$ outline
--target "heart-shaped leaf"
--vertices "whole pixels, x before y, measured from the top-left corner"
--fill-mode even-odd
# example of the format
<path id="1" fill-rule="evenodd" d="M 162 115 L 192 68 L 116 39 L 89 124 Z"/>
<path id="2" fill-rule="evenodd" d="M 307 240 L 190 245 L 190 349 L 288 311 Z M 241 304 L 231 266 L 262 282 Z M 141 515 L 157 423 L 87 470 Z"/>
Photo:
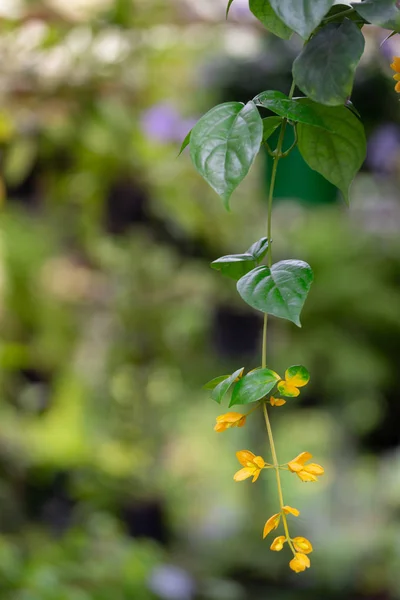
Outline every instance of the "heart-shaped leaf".
<path id="1" fill-rule="evenodd" d="M 230 406 L 248 404 L 260 400 L 274 388 L 277 382 L 281 379 L 279 375 L 270 369 L 264 368 L 259 368 L 250 372 L 244 377 L 234 386 L 231 399 Z"/>
<path id="2" fill-rule="evenodd" d="M 268 250 L 268 242 L 267 238 L 263 237 L 249 248 L 246 253 L 229 255 L 223 256 L 212 262 L 210 266 L 214 269 L 219 271 L 224 275 L 236 280 L 240 279 L 244 275 L 256 267 L 259 262 L 265 255 Z"/>
<path id="3" fill-rule="evenodd" d="M 215 401 L 220 404 L 223 398 L 235 381 L 239 379 L 242 375 L 244 368 L 240 368 L 231 375 L 225 379 L 220 383 L 218 383 L 212 392 L 211 397 Z"/>
<path id="4" fill-rule="evenodd" d="M 364 50 L 364 38 L 359 28 L 350 19 L 345 19 L 341 24 L 331 23 L 326 25 L 316 33 L 293 63 L 293 76 L 297 86 L 310 98 L 319 103 L 332 106 L 344 104 L 352 90 L 355 71 Z"/>
<path id="5" fill-rule="evenodd" d="M 271 8 L 270 0 L 249 0 L 249 6 L 251 11 L 254 15 L 270 32 L 283 39 L 290 39 L 293 32 L 277 15 L 275 11 Z"/>
<path id="6" fill-rule="evenodd" d="M 298 126 L 298 147 L 302 156 L 308 165 L 322 175 L 329 181 L 340 189 L 346 202 L 349 203 L 349 188 L 355 176 L 359 170 L 366 156 L 366 141 L 363 124 L 352 111 L 343 106 L 337 107 L 327 107 L 313 103 L 309 100 L 303 100 L 306 103 L 314 104 L 314 108 L 336 133 L 318 130 L 312 127 L 302 124 Z"/>
<path id="7" fill-rule="evenodd" d="M 313 273 L 311 268 L 306 262 L 295 260 L 285 260 L 274 264 L 271 268 L 264 266 L 260 266 L 252 270 L 238 281 L 237 288 L 240 295 L 247 304 L 260 311 L 289 320 L 301 327 L 299 317 L 313 280 Z"/>
<path id="8" fill-rule="evenodd" d="M 190 153 L 194 166 L 214 190 L 222 197 L 227 208 L 229 204 L 229 200 L 233 192 L 249 171 L 260 148 L 263 134 L 263 127 L 262 120 L 254 103 L 250 101 L 245 105 L 235 102 L 229 102 L 216 106 L 200 119 L 192 130 L 190 142 Z"/>
<path id="9" fill-rule="evenodd" d="M 363 2 L 353 2 L 352 5 L 359 15 L 361 15 L 364 19 L 370 23 L 387 29 L 391 29 L 395 31 L 400 31 L 400 12 L 397 0 L 367 0 Z"/>
<path id="10" fill-rule="evenodd" d="M 271 5 L 277 15 L 287 26 L 295 31 L 304 39 L 308 39 L 310 35 L 319 24 L 332 6 L 335 0 L 270 0 Z"/>
<path id="11" fill-rule="evenodd" d="M 267 117 L 263 119 L 263 142 L 266 142 L 269 138 L 274 132 L 281 124 L 282 123 L 282 119 L 281 117 L 277 117 L 271 116 L 272 117 Z"/>
<path id="12" fill-rule="evenodd" d="M 329 130 L 329 126 L 324 123 L 323 119 L 314 111 L 312 106 L 302 104 L 297 100 L 291 100 L 281 92 L 269 90 L 258 94 L 253 100 L 256 105 L 264 107 L 281 116 L 293 121 L 304 123 Z"/>

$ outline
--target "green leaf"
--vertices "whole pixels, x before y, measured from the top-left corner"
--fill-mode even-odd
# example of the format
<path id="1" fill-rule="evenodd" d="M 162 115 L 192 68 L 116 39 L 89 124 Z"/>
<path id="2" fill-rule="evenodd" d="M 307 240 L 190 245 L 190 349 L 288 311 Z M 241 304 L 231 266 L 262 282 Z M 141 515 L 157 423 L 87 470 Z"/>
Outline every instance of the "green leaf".
<path id="1" fill-rule="evenodd" d="M 229 373 L 228 375 L 224 375 L 214 378 L 205 384 L 204 384 L 203 388 L 205 389 L 212 390 L 220 383 L 230 377 Z"/>
<path id="2" fill-rule="evenodd" d="M 227 3 L 226 14 L 226 19 L 228 19 L 229 13 L 230 8 L 233 2 L 233 0 L 229 0 L 228 5 Z"/>
<path id="3" fill-rule="evenodd" d="M 349 188 L 354 178 L 364 161 L 366 154 L 366 141 L 363 124 L 351 110 L 343 106 L 337 107 L 330 107 L 314 104 L 314 109 L 319 112 L 326 122 L 330 124 L 335 133 L 320 131 L 306 125 L 298 125 L 298 147 L 303 158 L 310 167 L 322 175 L 342 192 L 344 199 L 348 204 Z M 309 99 L 303 102 L 313 104 Z"/>
<path id="4" fill-rule="evenodd" d="M 238 292 L 245 302 L 257 310 L 282 318 L 289 320 L 301 327 L 299 317 L 313 280 L 313 273 L 311 268 L 306 262 L 295 260 L 285 260 L 274 264 L 271 268 L 264 266 L 259 266 L 240 279 L 237 284 Z"/>
<path id="5" fill-rule="evenodd" d="M 335 4 L 328 13 L 325 17 L 332 23 L 341 23 L 346 18 L 350 19 L 361 27 L 366 22 L 356 11 L 350 12 L 352 8 L 349 2 L 348 4 Z"/>
<path id="6" fill-rule="evenodd" d="M 353 1 L 352 6 L 364 19 L 370 23 L 387 29 L 391 29 L 395 31 L 400 31 L 400 11 L 396 0 L 367 0 L 361 3 Z"/>
<path id="7" fill-rule="evenodd" d="M 249 0 L 249 6 L 251 11 L 254 15 L 270 32 L 283 39 L 290 39 L 293 32 L 291 28 L 286 25 L 277 15 L 275 11 L 271 8 L 270 0 Z"/>
<path id="8" fill-rule="evenodd" d="M 334 3 L 334 0 L 270 0 L 271 5 L 278 17 L 289 27 L 298 33 L 303 39 L 307 39 L 314 30 L 320 23 Z"/>
<path id="9" fill-rule="evenodd" d="M 351 94 L 355 71 L 364 49 L 364 37 L 358 27 L 349 19 L 345 19 L 341 25 L 333 23 L 328 24 L 317 32 L 293 63 L 293 76 L 297 86 L 310 98 L 322 104 L 333 106 L 343 104 Z"/>
<path id="10" fill-rule="evenodd" d="M 192 130 L 190 130 L 184 139 L 181 146 L 180 150 L 178 154 L 178 158 L 181 155 L 185 148 L 189 145 L 191 137 Z"/>
<path id="11" fill-rule="evenodd" d="M 266 108 L 292 121 L 304 123 L 329 130 L 329 128 L 324 122 L 318 114 L 314 111 L 312 107 L 305 105 L 296 100 L 291 100 L 281 92 L 269 90 L 258 94 L 253 100 L 256 105 Z"/>
<path id="12" fill-rule="evenodd" d="M 263 142 L 266 142 L 269 138 L 274 132 L 281 124 L 282 123 L 282 119 L 281 117 L 277 117 L 271 116 L 272 117 L 267 117 L 263 119 Z"/>
<path id="13" fill-rule="evenodd" d="M 256 267 L 259 262 L 265 255 L 268 249 L 268 242 L 267 238 L 262 238 L 249 248 L 246 253 L 229 255 L 224 256 L 212 262 L 210 266 L 214 269 L 219 271 L 224 275 L 236 280 L 240 279 L 244 275 Z"/>
<path id="14" fill-rule="evenodd" d="M 242 373 L 243 373 L 244 367 L 239 369 L 227 378 L 220 383 L 216 385 L 212 392 L 211 397 L 215 401 L 220 404 L 223 398 L 233 384 L 237 379 L 241 377 Z"/>
<path id="15" fill-rule="evenodd" d="M 271 391 L 275 387 L 276 383 L 280 380 L 280 376 L 272 370 L 265 368 L 259 368 L 250 372 L 237 383 L 233 389 L 231 400 L 229 406 L 248 404 L 259 400 Z"/>
<path id="16" fill-rule="evenodd" d="M 216 192 L 222 197 L 227 208 L 229 204 L 229 200 L 233 192 L 249 171 L 260 148 L 263 134 L 263 123 L 255 104 L 251 101 L 245 105 L 235 102 L 229 102 L 216 106 L 200 119 L 192 131 L 190 143 L 191 158 L 196 169 Z"/>

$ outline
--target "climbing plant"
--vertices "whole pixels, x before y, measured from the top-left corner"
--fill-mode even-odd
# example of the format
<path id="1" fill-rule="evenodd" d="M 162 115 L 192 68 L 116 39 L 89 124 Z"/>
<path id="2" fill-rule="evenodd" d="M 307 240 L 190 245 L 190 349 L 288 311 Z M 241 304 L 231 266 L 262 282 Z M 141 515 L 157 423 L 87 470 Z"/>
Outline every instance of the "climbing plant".
<path id="1" fill-rule="evenodd" d="M 211 391 L 211 398 L 220 404 L 229 396 L 229 407 L 254 404 L 247 413 L 228 412 L 218 417 L 214 430 L 221 432 L 233 427 L 243 427 L 250 413 L 262 411 L 265 421 L 272 461 L 268 462 L 248 449 L 237 452 L 237 458 L 242 467 L 233 477 L 236 482 L 252 477 L 254 483 L 264 470 L 275 472 L 278 495 L 277 512 L 266 521 L 263 532 L 264 538 L 281 524 L 284 532 L 272 541 L 270 550 L 281 551 L 286 543 L 292 555 L 289 565 L 294 572 L 305 571 L 310 565 L 309 555 L 313 549 L 311 542 L 303 536 L 291 537 L 288 516 L 298 517 L 300 511 L 285 504 L 281 482 L 282 472 L 295 473 L 302 482 L 315 482 L 325 473 L 322 465 L 310 462 L 312 455 L 305 450 L 284 465 L 278 459 L 269 414 L 272 408 L 284 406 L 289 398 L 297 397 L 310 378 L 308 370 L 302 365 L 290 366 L 282 377 L 267 365 L 267 333 L 269 316 L 285 319 L 301 328 L 300 315 L 313 281 L 312 267 L 301 259 L 287 259 L 274 263 L 272 253 L 272 212 L 278 164 L 297 146 L 306 163 L 339 189 L 347 205 L 352 181 L 362 165 L 366 154 L 366 140 L 361 116 L 350 100 L 355 72 L 364 50 L 363 26 L 373 24 L 395 33 L 400 31 L 400 4 L 394 0 L 375 0 L 338 4 L 331 0 L 249 0 L 250 10 L 269 32 L 283 39 L 289 39 L 295 32 L 304 40 L 303 48 L 292 64 L 293 82 L 287 95 L 278 90 L 263 90 L 245 104 L 233 101 L 221 104 L 213 108 L 200 119 L 184 140 L 182 147 L 190 146 L 190 154 L 194 167 L 222 199 L 228 211 L 231 195 L 248 173 L 261 148 L 265 147 L 273 160 L 269 186 L 266 236 L 251 245 L 245 253 L 224 256 L 214 261 L 210 267 L 235 280 L 238 294 L 248 305 L 264 313 L 261 364 L 246 374 L 241 367 L 231 374 L 217 377 L 204 386 Z M 400 91 L 400 58 L 395 57 L 392 67 L 395 71 L 396 91 Z M 284 148 L 285 132 L 288 127 L 294 130 L 294 143 L 288 148 Z M 270 148 L 270 137 L 279 129 L 276 147 Z M 262 109 L 267 109 L 276 116 L 262 117 Z M 234 0 L 229 0 L 226 17 Z"/>

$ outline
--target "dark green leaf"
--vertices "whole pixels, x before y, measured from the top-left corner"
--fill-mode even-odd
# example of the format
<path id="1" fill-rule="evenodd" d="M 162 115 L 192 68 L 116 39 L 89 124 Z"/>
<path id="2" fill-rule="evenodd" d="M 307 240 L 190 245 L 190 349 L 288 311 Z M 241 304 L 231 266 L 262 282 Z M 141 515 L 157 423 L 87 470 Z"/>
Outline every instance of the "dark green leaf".
<path id="1" fill-rule="evenodd" d="M 313 108 L 298 102 L 298 100 L 290 100 L 281 92 L 269 90 L 258 94 L 254 99 L 255 104 L 262 107 L 267 108 L 283 117 L 293 121 L 304 123 L 325 129 L 330 129 L 324 122 L 318 114 L 314 112 Z"/>
<path id="2" fill-rule="evenodd" d="M 240 368 L 231 375 L 220 383 L 216 385 L 212 392 L 211 397 L 215 401 L 220 404 L 223 398 L 228 391 L 232 384 L 242 375 L 244 368 Z"/>
<path id="3" fill-rule="evenodd" d="M 322 104 L 333 106 L 343 104 L 351 94 L 355 71 L 364 49 L 364 38 L 358 27 L 347 18 L 342 24 L 328 24 L 321 29 L 317 33 L 304 48 L 293 64 L 293 77 L 298 87 L 310 98 Z"/>
<path id="4" fill-rule="evenodd" d="M 245 105 L 235 102 L 228 102 L 215 107 L 202 117 L 192 130 L 190 144 L 191 158 L 196 169 L 219 195 L 223 198 L 226 207 L 228 208 L 230 196 L 247 174 L 261 146 L 263 131 L 263 122 L 255 105 L 252 101 Z"/>
<path id="5" fill-rule="evenodd" d="M 334 0 L 270 0 L 271 5 L 278 17 L 289 27 L 298 33 L 302 38 L 307 39 L 314 30 L 320 23 L 334 3 Z"/>
<path id="6" fill-rule="evenodd" d="M 271 268 L 264 266 L 259 266 L 240 279 L 237 284 L 238 292 L 245 302 L 254 308 L 261 311 L 281 318 L 288 319 L 301 328 L 299 317 L 313 280 L 313 273 L 311 267 L 303 261 L 291 260 L 285 260 L 274 264 Z"/>
<path id="7" fill-rule="evenodd" d="M 231 376 L 228 374 L 229 375 L 225 375 L 219 376 L 213 379 L 206 383 L 203 387 L 204 389 L 213 390 L 218 384 L 227 379 L 227 378 Z"/>
<path id="8" fill-rule="evenodd" d="M 363 124 L 352 111 L 343 106 L 337 107 L 330 107 L 314 104 L 315 108 L 336 133 L 320 131 L 306 125 L 298 125 L 298 147 L 304 159 L 310 167 L 318 172 L 340 189 L 347 203 L 350 185 L 365 159 L 366 151 L 366 141 Z M 304 100 L 305 103 L 313 103 L 309 100 Z"/>
<path id="9" fill-rule="evenodd" d="M 249 6 L 251 11 L 254 15 L 270 32 L 283 39 L 290 39 L 293 32 L 290 28 L 286 26 L 284 22 L 280 19 L 272 8 L 269 0 L 249 0 Z"/>
<path id="10" fill-rule="evenodd" d="M 229 13 L 230 8 L 233 2 L 233 0 L 229 0 L 228 5 L 227 3 L 226 14 L 226 19 L 228 19 Z"/>
<path id="11" fill-rule="evenodd" d="M 265 368 L 259 368 L 250 372 L 244 377 L 234 386 L 231 399 L 229 406 L 248 404 L 259 400 L 262 398 L 272 390 L 280 379 L 280 376 L 272 370 Z"/>
<path id="12" fill-rule="evenodd" d="M 274 132 L 281 124 L 282 122 L 282 118 L 280 117 L 276 117 L 270 116 L 272 117 L 267 117 L 263 119 L 263 142 L 266 142 L 269 138 Z"/>
<path id="13" fill-rule="evenodd" d="M 184 139 L 181 146 L 178 156 L 179 157 L 187 146 L 189 145 L 191 136 L 192 130 L 190 130 Z"/>
<path id="14" fill-rule="evenodd" d="M 362 3 L 358 2 L 352 3 L 353 8 L 368 22 L 382 27 L 396 31 L 400 31 L 400 10 L 396 4 L 396 0 L 368 0 Z"/>
<path id="15" fill-rule="evenodd" d="M 332 23 L 341 23 L 346 18 L 348 18 L 360 26 L 365 25 L 365 20 L 356 12 L 347 4 L 335 4 L 331 9 L 326 16 L 327 20 Z"/>
<path id="16" fill-rule="evenodd" d="M 269 244 L 268 243 L 268 238 L 264 237 L 253 244 L 252 245 L 247 251 L 247 253 L 252 255 L 258 261 L 262 259 L 266 254 L 267 253 Z"/>

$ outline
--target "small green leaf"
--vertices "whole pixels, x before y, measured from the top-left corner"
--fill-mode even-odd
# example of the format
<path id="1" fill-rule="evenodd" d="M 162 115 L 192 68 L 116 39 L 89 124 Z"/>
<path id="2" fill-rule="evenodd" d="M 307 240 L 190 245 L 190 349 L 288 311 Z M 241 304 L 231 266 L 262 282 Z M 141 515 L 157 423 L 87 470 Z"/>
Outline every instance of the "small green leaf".
<path id="1" fill-rule="evenodd" d="M 270 0 L 249 0 L 249 6 L 251 11 L 254 15 L 270 32 L 283 39 L 289 40 L 293 33 L 293 32 L 277 15 L 275 11 L 271 8 Z"/>
<path id="2" fill-rule="evenodd" d="M 244 275 L 256 267 L 259 262 L 265 255 L 268 250 L 268 240 L 264 237 L 250 247 L 246 253 L 240 254 L 227 255 L 219 258 L 211 263 L 211 268 L 219 271 L 224 275 L 236 280 L 240 279 Z"/>
<path id="3" fill-rule="evenodd" d="M 292 121 L 304 123 L 329 130 L 329 128 L 320 117 L 313 109 L 313 108 L 300 103 L 298 100 L 291 100 L 281 92 L 269 90 L 258 94 L 253 100 L 256 105 L 264 107 L 278 114 L 282 117 L 286 118 Z"/>
<path id="4" fill-rule="evenodd" d="M 205 384 L 204 384 L 203 388 L 205 389 L 212 390 L 220 383 L 230 377 L 230 374 L 226 375 L 224 375 L 214 378 Z"/>
<path id="5" fill-rule="evenodd" d="M 243 373 L 244 367 L 239 369 L 227 378 L 218 384 L 216 386 L 212 391 L 211 398 L 220 404 L 223 398 L 233 384 L 237 379 L 241 377 L 242 373 Z"/>
<path id="6" fill-rule="evenodd" d="M 322 104 L 331 106 L 344 104 L 350 95 L 352 90 L 355 71 L 364 49 L 364 37 L 360 30 L 351 20 L 345 19 L 342 24 L 329 23 L 317 32 L 293 63 L 293 76 L 297 86 L 310 98 Z"/>
<path id="7" fill-rule="evenodd" d="M 278 17 L 289 27 L 298 33 L 304 39 L 308 39 L 310 35 L 319 24 L 332 6 L 335 0 L 270 0 L 271 5 Z"/>
<path id="8" fill-rule="evenodd" d="M 178 154 L 178 158 L 181 155 L 185 148 L 189 145 L 191 137 L 192 130 L 190 130 L 184 139 L 181 146 L 180 150 Z"/>
<path id="9" fill-rule="evenodd" d="M 330 133 L 326 131 L 320 131 L 306 125 L 298 125 L 298 147 L 303 158 L 310 167 L 322 175 L 333 184 L 340 189 L 347 204 L 350 185 L 362 165 L 366 155 L 366 141 L 363 124 L 352 111 L 343 106 L 337 107 L 327 107 L 313 103 L 309 100 L 303 100 L 308 104 L 314 104 L 314 110 L 318 111 L 325 122 L 330 124 L 335 133 Z"/>
<path id="10" fill-rule="evenodd" d="M 252 245 L 247 251 L 247 253 L 252 255 L 255 259 L 259 261 L 260 260 L 265 256 L 268 250 L 269 243 L 268 242 L 268 238 L 264 237 L 262 237 L 262 238 L 253 244 Z"/>
<path id="11" fill-rule="evenodd" d="M 263 142 L 266 142 L 269 138 L 274 132 L 281 124 L 282 123 L 282 119 L 281 117 L 277 117 L 271 116 L 272 117 L 267 117 L 263 119 Z"/>
<path id="12" fill-rule="evenodd" d="M 397 0 L 367 0 L 361 3 L 359 2 L 353 2 L 352 6 L 364 19 L 370 23 L 387 29 L 391 29 L 397 32 L 400 31 L 400 12 Z"/>
<path id="13" fill-rule="evenodd" d="M 280 380 L 280 376 L 272 370 L 265 368 L 259 368 L 252 371 L 245 376 L 234 386 L 231 399 L 229 406 L 248 404 L 259 400 L 271 391 L 275 387 L 276 383 Z"/>
<path id="14" fill-rule="evenodd" d="M 216 106 L 200 119 L 192 131 L 190 143 L 191 158 L 196 169 L 216 192 L 222 197 L 227 208 L 232 193 L 248 173 L 260 148 L 263 134 L 263 123 L 255 104 L 250 101 L 245 106 L 241 103 L 229 102 Z"/>
<path id="15" fill-rule="evenodd" d="M 260 266 L 251 271 L 238 281 L 237 288 L 240 295 L 247 304 L 260 311 L 289 320 L 301 327 L 299 317 L 313 280 L 313 273 L 311 267 L 303 261 L 291 260 L 285 260 L 274 264 L 271 268 L 264 266 Z"/>
<path id="16" fill-rule="evenodd" d="M 228 5 L 227 3 L 226 14 L 226 19 L 228 19 L 230 8 L 233 2 L 233 0 L 229 0 Z"/>

